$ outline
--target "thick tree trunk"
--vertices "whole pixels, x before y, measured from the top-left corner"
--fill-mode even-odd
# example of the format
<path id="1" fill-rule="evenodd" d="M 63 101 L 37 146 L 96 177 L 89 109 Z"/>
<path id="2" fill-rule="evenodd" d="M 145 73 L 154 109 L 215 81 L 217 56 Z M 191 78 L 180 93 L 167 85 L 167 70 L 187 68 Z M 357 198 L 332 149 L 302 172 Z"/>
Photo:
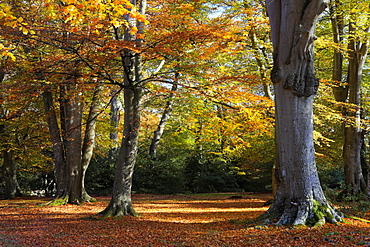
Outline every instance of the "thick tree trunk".
<path id="1" fill-rule="evenodd" d="M 82 194 L 82 167 L 81 163 L 82 153 L 82 108 L 83 110 L 82 103 L 80 97 L 80 92 L 77 84 L 65 84 L 64 88 L 67 98 L 65 108 L 65 123 L 66 131 L 65 136 L 66 154 L 67 174 L 68 178 L 67 189 L 68 203 L 77 204 L 83 203 Z"/>
<path id="2" fill-rule="evenodd" d="M 0 125 L 0 135 L 1 139 L 0 148 L 3 160 L 2 169 L 2 174 L 5 184 L 4 198 L 9 199 L 13 199 L 16 195 L 18 187 L 17 176 L 17 166 L 14 157 L 13 152 L 10 145 L 9 134 L 7 131 L 7 127 L 5 123 L 6 110 L 3 108 L 2 101 L 2 96 L 0 93 L 0 120 L 4 120 Z M 0 69 L 0 83 L 2 83 L 5 77 L 5 72 L 2 66 Z"/>
<path id="3" fill-rule="evenodd" d="M 321 0 L 313 0 L 309 2 L 302 0 L 268 0 L 267 5 L 272 33 L 274 52 L 274 67 L 270 77 L 274 83 L 276 120 L 276 163 L 275 174 L 277 181 L 277 191 L 273 203 L 270 208 L 260 219 L 270 222 L 274 219 L 278 219 L 277 224 L 291 224 L 295 225 L 306 224 L 322 224 L 326 221 L 333 222 L 341 221 L 341 217 L 330 205 L 323 193 L 318 176 L 315 163 L 315 153 L 313 139 L 313 97 L 318 87 L 318 80 L 314 74 L 313 59 L 313 47 L 315 28 L 318 15 L 325 9 L 325 3 Z"/>
<path id="4" fill-rule="evenodd" d="M 91 200 L 91 198 L 86 192 L 84 185 L 85 174 L 92 156 L 95 139 L 95 131 L 96 119 L 99 109 L 99 94 L 101 90 L 100 86 L 95 90 L 90 109 L 85 131 L 84 143 L 82 145 L 82 117 L 83 105 L 80 96 L 81 93 L 78 84 L 65 84 L 60 87 L 60 105 L 61 127 L 59 128 L 53 101 L 52 94 L 49 88 L 43 93 L 44 105 L 53 147 L 53 153 L 55 165 L 55 173 L 57 192 L 55 198 L 62 199 L 66 202 L 76 204 Z"/>
<path id="5" fill-rule="evenodd" d="M 5 199 L 12 199 L 16 196 L 17 192 L 18 185 L 17 178 L 17 166 L 13 156 L 13 152 L 9 150 L 4 149 L 2 153 L 3 160 L 2 171 L 2 175 L 5 182 L 5 191 L 4 195 Z"/>
<path id="6" fill-rule="evenodd" d="M 86 125 L 84 139 L 82 149 L 82 158 L 81 162 L 82 170 L 81 180 L 82 186 L 82 201 L 89 201 L 93 199 L 87 194 L 85 187 L 85 175 L 88 167 L 90 163 L 92 157 L 95 144 L 96 128 L 97 118 L 99 114 L 100 106 L 100 98 L 101 98 L 100 94 L 102 90 L 102 86 L 98 85 L 95 90 L 93 96 Z"/>
<path id="7" fill-rule="evenodd" d="M 122 142 L 116 164 L 116 168 L 114 184 L 111 201 L 105 210 L 99 214 L 107 217 L 112 216 L 137 215 L 133 207 L 131 197 L 132 180 L 138 147 L 138 140 L 140 125 L 140 112 L 142 93 L 142 60 L 141 55 L 130 50 L 126 49 L 122 55 L 122 63 L 124 71 L 124 128 Z M 130 42 L 135 43 L 136 47 L 140 49 L 142 41 L 136 35 L 132 35 L 126 28 L 124 34 L 124 40 Z M 130 17 L 130 15 L 126 15 L 125 18 L 131 27 L 138 27 L 138 33 L 143 34 L 143 23 Z M 146 0 L 137 1 L 131 0 L 131 4 L 137 7 L 138 11 L 143 15 L 145 14 Z M 117 34 L 116 38 L 120 38 Z"/>
<path id="8" fill-rule="evenodd" d="M 179 73 L 177 72 L 176 71 L 171 91 L 167 100 L 165 108 L 163 112 L 159 123 L 156 130 L 154 132 L 151 144 L 149 150 L 149 155 L 152 160 L 156 160 L 157 158 L 157 148 L 160 140 L 162 136 L 167 122 L 171 115 L 173 108 L 172 109 L 174 93 L 177 90 Z"/>
<path id="9" fill-rule="evenodd" d="M 132 205 L 131 197 L 132 177 L 136 160 L 140 122 L 140 102 L 142 94 L 141 88 L 136 88 L 131 90 L 126 88 L 124 91 L 124 99 L 125 103 L 124 110 L 124 134 L 116 164 L 116 170 L 112 198 L 108 206 L 101 214 L 105 216 L 137 215 Z"/>

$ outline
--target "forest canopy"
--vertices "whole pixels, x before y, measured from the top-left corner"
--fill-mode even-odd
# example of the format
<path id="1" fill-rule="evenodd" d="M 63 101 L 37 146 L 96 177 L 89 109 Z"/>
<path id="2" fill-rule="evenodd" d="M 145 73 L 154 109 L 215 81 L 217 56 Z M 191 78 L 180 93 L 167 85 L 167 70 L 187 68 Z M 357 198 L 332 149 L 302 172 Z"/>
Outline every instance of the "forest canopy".
<path id="1" fill-rule="evenodd" d="M 248 0 L 235 1 L 223 0 L 107 1 L 42 0 L 38 1 L 2 1 L 0 13 L 0 141 L 2 171 L 0 183 L 2 196 L 12 199 L 17 193 L 64 197 L 72 204 L 90 200 L 91 196 L 111 194 L 118 173 L 120 160 L 126 165 L 122 171 L 132 183 L 133 193 L 149 193 L 254 192 L 272 191 L 275 157 L 275 91 L 269 74 L 274 66 L 273 45 L 265 2 Z M 313 135 L 317 169 L 323 188 L 341 188 L 346 192 L 343 197 L 357 200 L 369 192 L 368 141 L 369 74 L 368 61 L 369 17 L 368 4 L 351 0 L 341 1 L 332 0 L 318 18 L 314 53 L 315 61 L 314 72 L 319 79 L 320 85 L 314 99 L 313 114 L 314 126 Z M 362 176 L 351 181 L 351 175 L 360 171 Z"/>

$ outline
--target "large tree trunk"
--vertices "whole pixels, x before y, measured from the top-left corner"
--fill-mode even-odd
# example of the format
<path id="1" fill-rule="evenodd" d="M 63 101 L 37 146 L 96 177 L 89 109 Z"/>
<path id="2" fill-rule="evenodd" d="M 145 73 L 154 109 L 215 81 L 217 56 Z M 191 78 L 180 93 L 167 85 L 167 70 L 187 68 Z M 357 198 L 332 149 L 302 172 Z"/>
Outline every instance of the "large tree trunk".
<path id="1" fill-rule="evenodd" d="M 140 123 L 140 102 L 142 94 L 141 88 L 137 88 L 133 89 L 124 89 L 124 99 L 125 103 L 124 110 L 124 134 L 116 164 L 116 168 L 113 192 L 111 201 L 107 208 L 101 213 L 105 216 L 137 215 L 132 205 L 131 196 L 132 179 L 137 152 L 138 144 L 138 138 Z"/>
<path id="2" fill-rule="evenodd" d="M 80 91 L 77 84 L 67 84 L 63 86 L 66 98 L 66 105 L 64 106 L 65 114 L 65 137 L 66 153 L 67 175 L 68 181 L 67 185 L 67 189 L 68 203 L 77 204 L 83 203 L 82 194 L 82 167 L 81 163 L 82 153 L 82 108 L 83 110 L 82 103 L 80 97 Z"/>
<path id="3" fill-rule="evenodd" d="M 13 155 L 13 152 L 8 150 L 3 150 L 2 154 L 3 158 L 2 173 L 3 178 L 5 182 L 5 191 L 4 195 L 5 199 L 12 199 L 15 197 L 17 190 L 18 183 L 16 174 L 17 168 Z"/>
<path id="4" fill-rule="evenodd" d="M 85 177 L 87 169 L 90 163 L 92 157 L 95 144 L 96 128 L 97 118 L 99 114 L 100 106 L 100 102 L 102 87 L 101 85 L 98 85 L 95 90 L 93 96 L 86 125 L 84 139 L 82 149 L 82 158 L 81 162 L 82 170 L 81 180 L 82 186 L 82 201 L 86 202 L 92 200 L 91 196 L 88 195 L 85 188 Z"/>
<path id="5" fill-rule="evenodd" d="M 0 120 L 3 120 L 0 126 L 0 135 L 1 139 L 0 148 L 3 160 L 2 169 L 2 174 L 5 184 L 4 198 L 9 199 L 13 199 L 16 195 L 18 187 L 17 176 L 17 166 L 14 157 L 13 152 L 10 145 L 9 134 L 7 131 L 7 127 L 5 123 L 6 112 L 2 104 L 2 96 L 0 93 Z M 0 67 L 0 83 L 2 83 L 5 77 L 4 67 Z"/>
<path id="6" fill-rule="evenodd" d="M 274 67 L 270 77 L 274 83 L 276 119 L 276 165 L 275 174 L 277 181 L 277 191 L 273 203 L 270 208 L 261 218 L 270 221 L 278 218 L 277 224 L 287 224 L 300 225 L 340 221 L 341 217 L 330 205 L 323 193 L 317 173 L 315 161 L 315 153 L 313 139 L 313 99 L 318 87 L 318 80 L 315 75 L 313 64 L 313 47 L 315 28 L 318 15 L 325 9 L 325 3 L 321 0 L 313 0 L 308 2 L 304 0 L 266 0 L 271 27 L 274 52 Z"/>
<path id="7" fill-rule="evenodd" d="M 142 93 L 142 63 L 141 55 L 130 50 L 126 49 L 122 55 L 122 62 L 124 70 L 124 128 L 121 146 L 117 160 L 113 191 L 111 201 L 105 210 L 99 214 L 107 217 L 112 216 L 137 215 L 133 207 L 131 197 L 132 179 L 138 148 L 138 140 L 140 124 L 140 112 Z M 141 47 L 142 40 L 129 32 L 130 30 L 125 29 L 124 34 L 124 40 L 135 44 L 137 48 Z M 141 35 L 143 32 L 143 23 L 130 17 L 130 15 L 126 15 L 125 18 L 131 27 L 137 27 Z M 131 4 L 137 7 L 138 11 L 143 15 L 145 14 L 146 0 L 137 1 L 131 0 Z"/>
<path id="8" fill-rule="evenodd" d="M 96 120 L 99 110 L 100 99 L 99 94 L 101 90 L 100 86 L 95 90 L 91 104 L 85 131 L 84 141 L 82 145 L 82 116 L 83 106 L 80 94 L 79 84 L 65 84 L 60 86 L 60 108 L 61 128 L 59 128 L 52 95 L 50 88 L 45 89 L 43 95 L 44 105 L 50 132 L 53 149 L 53 156 L 55 164 L 55 174 L 57 190 L 56 199 L 62 199 L 66 202 L 75 204 L 79 204 L 92 199 L 87 193 L 84 186 L 84 182 L 85 174 L 92 156 L 95 140 L 95 132 Z"/>

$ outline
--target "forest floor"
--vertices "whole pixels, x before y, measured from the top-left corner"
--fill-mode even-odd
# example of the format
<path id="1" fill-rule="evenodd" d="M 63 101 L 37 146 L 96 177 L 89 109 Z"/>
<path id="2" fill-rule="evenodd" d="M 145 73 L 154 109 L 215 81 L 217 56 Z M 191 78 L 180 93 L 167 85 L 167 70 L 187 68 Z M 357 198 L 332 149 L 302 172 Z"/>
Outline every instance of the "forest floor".
<path id="1" fill-rule="evenodd" d="M 135 209 L 141 215 L 137 217 L 103 218 L 93 217 L 105 208 L 110 199 L 109 197 L 97 197 L 98 202 L 88 203 L 82 205 L 46 206 L 39 205 L 46 202 L 49 198 L 17 198 L 13 200 L 0 200 L 0 246 L 131 246 L 238 246 L 362 246 L 370 246 L 370 224 L 359 220 L 348 219 L 339 225 L 327 224 L 322 227 L 313 229 L 308 227 L 301 228 L 279 227 L 258 228 L 245 224 L 249 220 L 254 219 L 269 208 L 263 204 L 272 198 L 270 194 L 236 193 L 219 193 L 217 194 L 164 195 L 133 195 L 133 201 Z M 345 213 L 360 213 L 363 218 L 370 220 L 370 208 L 360 209 L 358 204 L 347 204 L 338 205 Z M 230 199 L 234 194 L 243 198 Z"/>

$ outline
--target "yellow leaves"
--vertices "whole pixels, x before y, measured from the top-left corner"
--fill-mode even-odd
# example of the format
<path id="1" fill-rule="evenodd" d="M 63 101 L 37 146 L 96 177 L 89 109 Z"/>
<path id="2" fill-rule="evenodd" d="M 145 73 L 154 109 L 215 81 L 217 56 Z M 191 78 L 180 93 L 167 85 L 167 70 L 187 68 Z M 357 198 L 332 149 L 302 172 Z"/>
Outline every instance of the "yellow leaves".
<path id="1" fill-rule="evenodd" d="M 137 33 L 138 29 L 137 27 L 132 27 L 129 32 L 132 36 L 133 35 L 136 33 Z"/>
<path id="2" fill-rule="evenodd" d="M 81 2 L 73 0 L 67 0 L 66 3 L 67 5 L 61 10 L 65 17 L 64 19 L 66 23 L 70 23 L 71 26 L 76 25 L 87 24 L 92 27 L 96 27 L 96 25 L 103 25 L 104 21 L 108 21 L 113 27 L 127 26 L 127 20 L 124 19 L 126 15 L 130 14 L 130 18 L 134 18 L 143 23 L 148 23 L 144 15 L 137 13 L 134 6 L 127 0 L 117 0 L 104 2 L 99 0 L 97 1 L 92 1 L 92 0 Z M 131 32 L 136 33 L 136 30 Z"/>
<path id="3" fill-rule="evenodd" d="M 13 53 L 11 53 L 9 48 L 5 47 L 4 45 L 0 43 L 0 54 L 1 54 L 0 56 L 5 58 L 9 58 L 10 59 L 14 62 L 16 61 L 16 58 Z"/>

